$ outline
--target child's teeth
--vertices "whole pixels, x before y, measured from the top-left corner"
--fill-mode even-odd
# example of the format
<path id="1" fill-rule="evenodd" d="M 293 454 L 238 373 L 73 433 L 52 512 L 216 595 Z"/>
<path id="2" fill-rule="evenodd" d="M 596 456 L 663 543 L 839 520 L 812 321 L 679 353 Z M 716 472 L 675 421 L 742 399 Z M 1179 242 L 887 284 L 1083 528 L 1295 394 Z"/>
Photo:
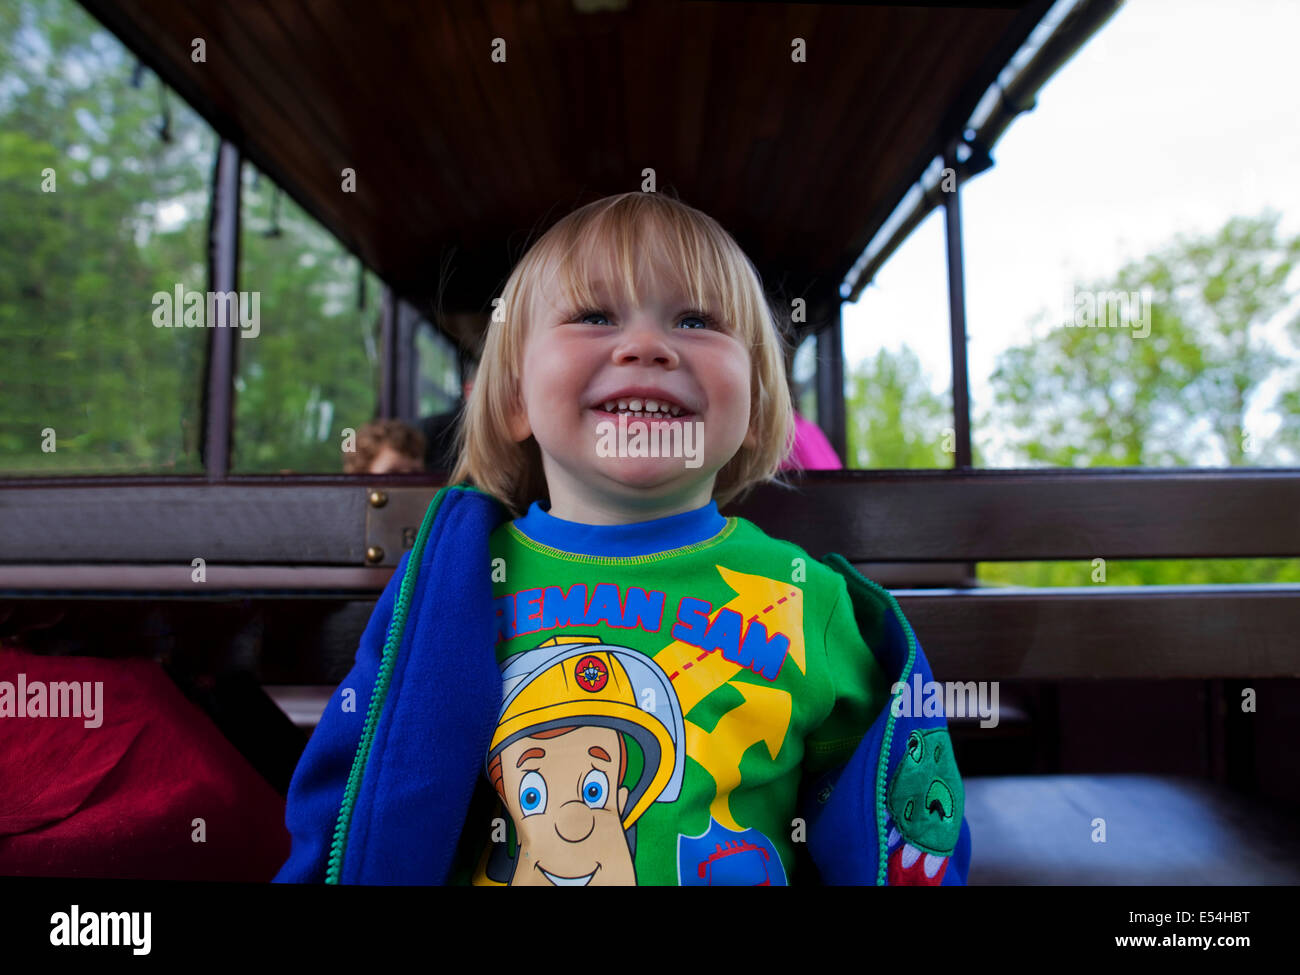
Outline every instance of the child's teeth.
<path id="1" fill-rule="evenodd" d="M 626 413 L 630 416 L 636 417 L 659 416 L 664 417 L 671 416 L 676 417 L 684 414 L 683 408 L 665 402 L 649 399 L 643 400 L 634 398 L 606 401 L 602 405 L 605 411 L 613 413 L 618 412 Z"/>

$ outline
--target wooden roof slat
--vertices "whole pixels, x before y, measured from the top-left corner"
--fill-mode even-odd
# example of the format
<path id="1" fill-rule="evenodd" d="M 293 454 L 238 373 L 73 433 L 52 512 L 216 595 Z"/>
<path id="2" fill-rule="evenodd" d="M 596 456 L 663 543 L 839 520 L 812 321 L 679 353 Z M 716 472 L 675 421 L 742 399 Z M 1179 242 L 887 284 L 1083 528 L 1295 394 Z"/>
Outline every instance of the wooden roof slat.
<path id="1" fill-rule="evenodd" d="M 358 60 L 350 40 L 331 37 L 308 5 L 298 2 L 281 2 L 267 6 L 285 36 L 297 39 L 296 55 L 312 77 L 318 78 L 326 97 L 312 97 L 310 92 L 296 92 L 300 103 L 304 98 L 313 108 L 324 102 L 324 110 L 335 109 L 339 114 L 331 114 L 337 145 L 342 146 L 337 168 L 323 175 L 333 181 L 333 191 L 339 193 L 343 167 L 356 172 L 356 194 L 339 194 L 349 203 L 354 196 L 363 206 L 372 231 L 382 230 L 385 219 L 390 234 L 395 224 L 405 224 L 410 234 L 420 232 L 418 214 L 427 196 L 436 192 L 436 183 L 423 171 L 430 192 L 412 200 L 412 205 L 382 219 L 377 216 L 382 166 L 391 154 L 391 164 L 402 169 L 409 181 L 420 175 L 404 153 L 391 153 L 391 133 L 394 120 L 390 113 L 372 110 L 383 105 L 382 99 L 376 98 L 383 83 Z M 330 186 L 322 179 L 321 192 L 329 192 Z"/>
<path id="2" fill-rule="evenodd" d="M 797 122 L 799 114 L 792 94 L 809 84 L 801 72 L 802 65 L 791 62 L 791 43 L 804 29 L 815 30 L 819 19 L 817 7 L 789 10 L 781 20 L 772 20 L 760 36 L 765 58 L 770 59 L 771 69 L 758 76 L 759 81 L 749 87 L 756 93 L 749 116 L 755 120 L 749 138 L 748 150 L 739 164 L 739 178 L 733 182 L 736 188 L 762 186 L 778 169 L 778 163 L 804 151 L 789 134 Z M 739 209 L 743 201 L 733 197 L 730 209 Z M 805 167 L 816 166 L 815 159 L 804 158 Z M 764 285 L 775 284 L 765 279 Z"/>
<path id="3" fill-rule="evenodd" d="M 804 171 L 805 182 L 796 183 L 795 195 L 815 193 L 819 181 L 840 188 L 847 206 L 856 208 L 865 199 L 877 198 L 889 191 L 887 181 L 897 177 L 881 162 L 889 154 L 916 156 L 932 134 L 925 122 L 929 114 L 916 108 L 943 96 L 936 94 L 947 89 L 946 73 L 935 68 L 952 57 L 945 50 L 947 37 L 932 38 L 930 43 L 922 46 L 917 42 L 930 31 L 944 31 L 944 20 L 935 25 L 909 15 L 917 11 L 891 11 L 903 36 L 888 48 L 882 62 L 888 65 L 886 76 L 892 87 L 879 89 L 868 110 L 853 102 L 848 103 L 834 126 L 826 126 L 824 131 L 833 129 L 844 142 L 864 147 L 858 159 L 831 152 L 830 139 L 819 142 L 814 159 L 826 161 L 818 173 Z M 834 267 L 843 262 L 838 256 L 845 242 L 824 239 L 817 258 L 822 266 Z M 817 233 L 805 216 L 792 224 L 806 234 Z M 865 82 L 848 76 L 834 88 L 847 90 Z"/>
<path id="4" fill-rule="evenodd" d="M 564 117 L 552 75 L 545 64 L 546 40 L 535 5 L 503 5 L 490 5 L 487 17 L 491 28 L 506 41 L 507 62 L 491 75 L 497 83 L 492 95 L 498 109 L 507 112 L 513 104 L 522 108 L 515 123 L 529 147 L 545 145 L 549 136 L 544 123 L 548 117 Z M 559 153 L 511 159 L 515 169 L 515 179 L 531 198 L 544 198 L 554 191 L 555 170 L 571 168 L 567 145 Z M 564 132 L 569 129 L 569 120 L 565 119 Z"/>
<path id="5" fill-rule="evenodd" d="M 409 4 L 393 8 L 386 5 L 376 11 L 376 16 L 384 17 L 394 46 L 389 55 L 394 62 L 421 64 L 426 73 L 424 80 L 406 82 L 423 86 L 414 90 L 396 87 L 390 77 L 387 83 L 389 99 L 398 104 L 406 98 L 419 107 L 409 117 L 426 149 L 418 164 L 439 178 L 426 180 L 434 192 L 437 213 L 433 227 L 445 222 L 455 225 L 473 225 L 483 219 L 482 201 L 486 174 L 480 166 L 462 166 L 460 155 L 469 132 L 486 138 L 482 115 L 468 111 L 466 101 L 459 97 L 454 82 L 461 63 L 453 35 L 440 20 L 431 20 L 429 15 L 443 11 L 443 5 Z M 400 118 L 393 123 L 390 139 L 402 137 Z M 404 153 L 414 155 L 408 145 Z"/>
<path id="6" fill-rule="evenodd" d="M 474 222 L 476 188 L 465 184 L 456 141 L 462 108 L 458 99 L 443 97 L 449 89 L 443 78 L 429 75 L 440 68 L 427 62 L 429 34 L 420 20 L 392 22 L 401 9 L 377 4 L 370 15 L 347 20 L 335 13 L 331 25 L 335 45 L 368 51 L 385 48 L 388 56 L 381 70 L 361 59 L 357 69 L 366 71 L 375 84 L 375 92 L 364 105 L 385 118 L 376 173 L 370 177 L 385 182 L 389 205 L 397 209 L 393 185 L 403 188 L 400 210 L 416 225 L 416 240 L 442 224 L 461 225 Z M 383 156 L 392 158 L 391 168 L 399 167 L 409 175 L 397 182 L 383 166 Z M 399 259 L 405 277 L 416 264 L 415 255 L 406 252 Z M 349 7 L 331 0 L 338 11 Z"/>
<path id="7" fill-rule="evenodd" d="M 772 32 L 764 27 L 769 22 L 758 8 L 747 7 L 739 35 L 750 38 L 749 45 L 735 45 L 730 53 L 733 58 L 726 82 L 730 111 L 719 113 L 714 127 L 721 144 L 717 165 L 707 165 L 715 188 L 708 194 L 718 212 L 728 214 L 763 209 L 763 201 L 752 196 L 755 186 L 742 178 L 750 144 L 758 136 L 754 120 L 764 117 L 768 111 L 762 100 L 762 90 L 766 81 L 801 67 L 790 62 L 787 54 L 783 62 L 781 49 L 772 42 Z"/>
<path id="8" fill-rule="evenodd" d="M 237 116 L 247 141 L 274 143 L 277 152 L 290 157 L 300 178 L 298 184 L 311 189 L 310 201 L 336 214 L 336 218 L 356 223 L 355 204 L 364 210 L 377 205 L 360 196 L 353 207 L 344 204 L 340 195 L 320 192 L 320 178 L 329 165 L 325 158 L 342 162 L 332 172 L 336 173 L 346 164 L 348 139 L 333 129 L 319 107 L 321 100 L 305 99 L 294 92 L 294 71 L 284 63 L 293 56 L 293 45 L 274 34 L 275 22 L 261 23 L 258 31 L 243 30 L 228 8 L 217 10 L 196 0 L 178 0 L 173 9 L 175 16 L 184 18 L 196 35 L 208 38 L 208 62 L 194 66 L 201 77 L 203 71 L 220 70 L 222 82 L 238 88 L 237 106 L 244 98 L 257 98 L 275 111 L 275 125 L 250 129 L 245 118 Z M 256 87 L 241 72 L 224 70 L 223 62 L 233 58 L 245 58 L 267 66 Z M 255 5 L 240 8 L 239 17 L 256 18 L 260 12 Z M 292 194 L 296 182 L 281 178 L 286 187 Z M 371 224 L 378 219 L 377 211 L 369 217 Z M 338 177 L 331 182 L 337 190 Z"/>
<path id="9" fill-rule="evenodd" d="M 698 76 L 684 70 L 676 71 L 670 85 L 665 85 L 665 90 L 670 91 L 677 110 L 672 141 L 665 140 L 665 144 L 672 147 L 674 159 L 703 158 L 699 154 L 712 120 L 706 110 L 707 103 L 700 93 L 712 84 L 710 50 L 717 14 L 717 5 L 701 4 L 690 9 L 683 5 L 674 7 L 670 28 L 678 38 L 676 49 L 680 65 L 700 65 Z"/>
<path id="10" fill-rule="evenodd" d="M 569 210 L 601 195 L 638 189 L 643 167 L 654 166 L 661 186 L 719 220 L 738 239 L 767 281 L 783 281 L 790 293 L 830 294 L 927 160 L 956 113 L 975 100 L 1048 8 L 1048 0 L 1030 0 L 1027 10 L 632 3 L 622 10 L 580 14 L 569 0 L 493 0 L 448 4 L 384 0 L 262 0 L 217 5 L 193 0 L 81 0 L 325 226 L 416 305 L 429 311 L 448 263 L 444 311 L 475 312 L 485 308 L 530 239 Z M 191 37 L 209 39 L 207 64 L 189 62 Z M 357 193 L 341 194 L 339 171 L 347 165 L 357 170 Z M 791 38 L 808 40 L 808 62 L 789 62 Z M 491 62 L 491 40 L 499 35 L 507 42 L 507 62 Z"/>
<path id="11" fill-rule="evenodd" d="M 463 204 L 472 211 L 470 232 L 483 232 L 482 222 L 492 208 L 491 189 L 510 185 L 513 193 L 528 176 L 522 172 L 528 164 L 519 165 L 520 172 L 512 175 L 510 163 L 518 130 L 510 124 L 504 95 L 495 99 L 490 83 L 484 80 L 486 69 L 495 70 L 499 77 L 509 77 L 504 73 L 513 69 L 508 65 L 494 64 L 489 60 L 491 33 L 479 19 L 477 5 L 465 5 L 454 12 L 445 4 L 418 5 L 425 18 L 436 16 L 436 20 L 425 20 L 425 29 L 445 35 L 450 59 L 446 66 L 460 68 L 459 72 L 446 74 L 446 92 L 456 92 L 456 130 L 448 133 L 466 181 L 472 184 L 474 191 Z M 483 66 L 475 71 L 475 43 Z M 472 13 L 475 20 L 467 25 L 466 20 Z"/>
<path id="12" fill-rule="evenodd" d="M 196 76 L 213 64 L 218 51 L 248 51 L 243 47 L 229 38 L 217 19 L 202 21 L 193 19 L 183 3 L 177 3 L 171 10 L 185 37 L 202 37 L 207 40 L 208 62 L 193 65 Z M 282 147 L 284 157 L 296 173 L 311 173 L 317 166 L 308 150 L 312 143 L 307 135 L 292 118 L 281 115 L 276 121 L 289 138 L 279 140 L 275 145 Z M 355 216 L 350 217 L 339 201 L 328 197 L 312 196 L 318 208 L 318 218 L 333 229 L 335 225 L 349 226 L 349 218 L 355 225 Z M 238 73 L 231 73 L 225 80 L 229 93 L 237 98 L 253 96 L 252 86 Z M 188 55 L 190 49 L 188 39 L 184 46 L 185 56 L 182 63 L 190 63 Z M 357 237 L 340 235 L 346 244 Z M 170 44 L 173 39 L 167 38 L 159 44 Z M 372 260 L 374 255 L 364 255 Z"/>
<path id="13" fill-rule="evenodd" d="M 888 96 L 883 86 L 866 83 L 863 69 L 868 65 L 884 65 L 883 75 L 888 78 L 915 38 L 921 36 L 922 20 L 903 17 L 893 10 L 876 10 L 880 22 L 900 25 L 886 30 L 831 14 L 822 18 L 818 30 L 807 32 L 809 66 L 826 59 L 834 66 L 829 75 L 808 73 L 803 104 L 816 103 L 818 116 L 790 120 L 791 133 L 785 142 L 795 147 L 803 165 L 791 167 L 786 175 L 787 191 L 777 201 L 771 218 L 787 231 L 778 254 L 815 251 L 823 234 L 810 237 L 808 226 L 819 227 L 820 213 L 808 203 L 831 186 L 841 201 L 847 202 L 871 187 L 877 168 L 869 161 L 885 143 L 880 139 L 857 145 L 857 152 L 843 156 L 854 165 L 849 183 L 831 184 L 827 173 L 834 145 L 846 143 L 844 127 L 849 119 L 875 119 L 875 107 Z M 847 58 L 834 52 L 851 43 L 856 56 Z M 893 31 L 910 28 L 914 31 L 897 38 Z"/>

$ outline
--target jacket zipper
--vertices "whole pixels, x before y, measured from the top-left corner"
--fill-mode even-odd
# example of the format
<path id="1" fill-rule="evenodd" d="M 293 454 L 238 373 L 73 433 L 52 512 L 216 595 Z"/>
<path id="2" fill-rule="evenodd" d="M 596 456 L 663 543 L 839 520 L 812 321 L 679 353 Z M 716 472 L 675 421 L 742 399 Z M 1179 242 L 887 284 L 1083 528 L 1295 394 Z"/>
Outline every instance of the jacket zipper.
<path id="1" fill-rule="evenodd" d="M 888 838 L 885 828 L 885 803 L 888 769 L 888 760 L 895 724 L 895 715 L 891 696 L 876 777 L 874 802 L 878 849 L 878 861 L 877 886 L 887 886 L 887 844 Z M 901 625 L 908 640 L 908 657 L 904 668 L 896 683 L 906 684 L 910 678 L 917 652 L 917 642 L 911 627 L 892 594 L 875 582 L 861 575 L 842 555 L 834 555 L 856 579 L 867 586 L 870 591 L 884 599 Z"/>
<path id="2" fill-rule="evenodd" d="M 330 851 L 325 880 L 326 884 L 340 885 L 342 863 L 353 813 L 377 724 L 390 683 L 397 650 L 400 646 L 415 580 L 430 530 L 437 511 L 450 488 L 442 488 L 429 506 L 413 547 L 401 585 L 385 643 L 380 668 L 368 707 L 366 718 L 337 819 Z"/>

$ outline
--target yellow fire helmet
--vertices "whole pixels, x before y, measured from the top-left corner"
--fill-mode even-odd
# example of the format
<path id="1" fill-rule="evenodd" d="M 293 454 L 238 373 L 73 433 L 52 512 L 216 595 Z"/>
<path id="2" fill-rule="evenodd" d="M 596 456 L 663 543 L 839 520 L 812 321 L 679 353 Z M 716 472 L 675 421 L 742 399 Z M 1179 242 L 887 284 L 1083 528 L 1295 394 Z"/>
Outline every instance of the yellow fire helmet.
<path id="1" fill-rule="evenodd" d="M 638 781 L 631 787 L 622 822 L 625 829 L 633 824 L 654 801 L 674 802 L 680 793 L 685 763 L 684 723 L 677 697 L 666 674 L 652 659 L 630 648 L 607 645 L 594 636 L 554 637 L 533 649 L 512 656 L 502 663 L 503 699 L 496 728 L 489 747 L 486 764 L 511 743 L 538 732 L 573 726 L 602 726 L 630 735 L 641 748 L 645 761 Z"/>

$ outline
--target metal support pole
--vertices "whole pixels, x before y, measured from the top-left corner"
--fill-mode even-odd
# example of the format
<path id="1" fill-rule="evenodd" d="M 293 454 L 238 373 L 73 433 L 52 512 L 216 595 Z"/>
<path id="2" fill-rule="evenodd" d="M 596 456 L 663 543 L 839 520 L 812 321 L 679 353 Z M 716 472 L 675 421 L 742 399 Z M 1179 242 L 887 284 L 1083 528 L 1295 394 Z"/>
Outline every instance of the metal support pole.
<path id="1" fill-rule="evenodd" d="M 380 354 L 381 360 L 381 376 L 378 418 L 394 418 L 397 414 L 397 403 L 398 387 L 396 370 L 397 366 L 398 324 L 400 299 L 389 285 L 383 287 L 382 306 Z"/>
<path id="2" fill-rule="evenodd" d="M 817 370 L 816 374 L 818 414 L 819 423 L 833 448 L 844 461 L 846 467 L 852 467 L 846 452 L 846 417 L 844 397 L 844 372 L 841 303 L 837 297 L 832 299 L 833 310 L 830 322 L 817 332 Z"/>
<path id="3" fill-rule="evenodd" d="M 418 355 L 416 339 L 421 320 L 419 311 L 410 302 L 399 302 L 395 356 L 396 371 L 395 416 L 407 420 L 418 419 Z"/>
<path id="4" fill-rule="evenodd" d="M 209 480 L 223 480 L 228 476 L 230 465 L 236 340 L 239 329 L 234 327 L 212 327 L 207 329 L 208 341 L 204 382 L 202 459 Z M 208 291 L 220 293 L 238 292 L 241 160 L 238 147 L 223 139 L 219 147 L 212 188 L 208 242 Z"/>
<path id="5" fill-rule="evenodd" d="M 968 468 L 972 466 L 964 277 L 960 207 L 960 175 L 954 179 L 954 190 L 944 194 L 945 224 L 949 295 L 955 447 L 954 467 L 958 469 Z M 944 154 L 944 167 L 956 174 L 960 173 L 956 155 L 957 143 L 955 139 L 946 146 Z"/>

